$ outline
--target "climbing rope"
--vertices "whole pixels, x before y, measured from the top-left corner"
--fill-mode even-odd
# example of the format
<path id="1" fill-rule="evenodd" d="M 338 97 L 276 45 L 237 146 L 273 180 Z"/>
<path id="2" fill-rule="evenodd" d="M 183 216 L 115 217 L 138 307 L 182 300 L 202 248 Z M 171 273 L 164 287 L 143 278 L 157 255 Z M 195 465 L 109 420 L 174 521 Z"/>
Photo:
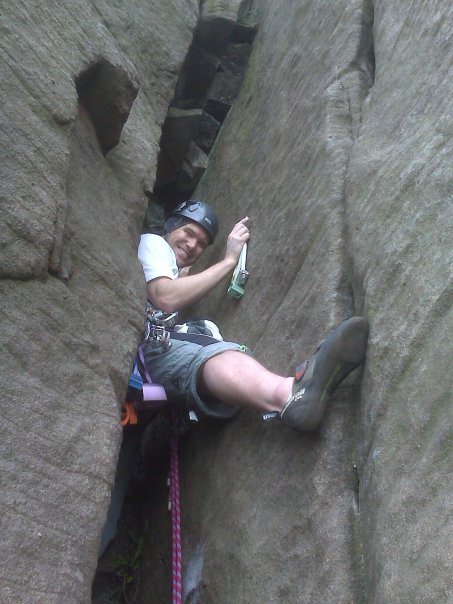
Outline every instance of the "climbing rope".
<path id="1" fill-rule="evenodd" d="M 170 485 L 170 499 L 169 503 L 171 511 L 172 523 L 172 591 L 173 595 L 172 604 L 182 604 L 182 562 L 181 539 L 180 503 L 179 484 L 178 445 L 178 433 L 176 429 L 176 410 L 172 409 L 173 430 L 171 438 L 170 449 L 171 454 L 170 459 L 170 473 L 169 477 Z"/>
<path id="2" fill-rule="evenodd" d="M 170 443 L 170 466 L 168 479 L 169 493 L 168 507 L 171 512 L 172 532 L 172 582 L 173 604 L 182 604 L 182 560 L 179 479 L 178 446 L 179 435 L 178 430 L 178 416 L 175 408 L 173 406 L 171 419 L 172 427 L 172 433 Z M 151 408 L 158 409 L 167 403 L 167 397 L 162 385 L 153 383 L 144 359 L 143 346 L 138 349 L 138 355 L 145 373 L 146 382 L 141 378 L 136 361 L 129 382 L 129 390 L 141 390 L 141 403 L 147 403 Z M 121 426 L 139 424 L 139 418 L 134 400 L 125 400 L 121 420 Z M 190 420 L 198 421 L 195 413 L 191 411 L 188 416 Z"/>

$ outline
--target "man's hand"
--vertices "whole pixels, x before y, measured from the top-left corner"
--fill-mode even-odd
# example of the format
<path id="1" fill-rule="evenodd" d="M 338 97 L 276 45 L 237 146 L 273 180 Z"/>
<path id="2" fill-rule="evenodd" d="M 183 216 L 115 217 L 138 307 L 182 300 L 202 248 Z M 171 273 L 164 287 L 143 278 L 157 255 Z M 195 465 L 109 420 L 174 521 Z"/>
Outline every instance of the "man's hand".
<path id="1" fill-rule="evenodd" d="M 217 285 L 228 275 L 232 273 L 238 261 L 243 245 L 250 239 L 250 233 L 246 224 L 250 219 L 246 216 L 234 226 L 228 237 L 226 248 L 225 257 L 220 261 L 201 272 L 193 275 L 187 273 L 184 268 L 179 274 L 186 278 L 171 279 L 167 277 L 159 277 L 147 282 L 147 292 L 148 298 L 156 307 L 166 312 L 174 312 L 190 306 L 197 302 Z"/>
<path id="2" fill-rule="evenodd" d="M 240 254 L 244 244 L 250 239 L 250 232 L 246 224 L 250 220 L 247 216 L 237 223 L 236 223 L 229 235 L 227 241 L 225 256 L 225 259 L 234 260 L 234 265 L 238 262 Z"/>

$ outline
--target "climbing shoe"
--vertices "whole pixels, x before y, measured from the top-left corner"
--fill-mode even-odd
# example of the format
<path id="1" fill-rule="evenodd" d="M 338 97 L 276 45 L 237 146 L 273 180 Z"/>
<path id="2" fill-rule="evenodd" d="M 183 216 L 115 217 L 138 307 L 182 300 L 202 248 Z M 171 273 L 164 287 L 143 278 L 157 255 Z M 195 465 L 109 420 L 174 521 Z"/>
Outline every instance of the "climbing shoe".
<path id="1" fill-rule="evenodd" d="M 334 330 L 322 343 L 312 358 L 296 368 L 292 393 L 280 414 L 281 421 L 286 425 L 298 431 L 313 431 L 317 429 L 321 421 L 328 402 L 335 389 L 349 374 L 364 361 L 368 334 L 368 323 L 363 317 L 353 317 L 339 324 Z"/>

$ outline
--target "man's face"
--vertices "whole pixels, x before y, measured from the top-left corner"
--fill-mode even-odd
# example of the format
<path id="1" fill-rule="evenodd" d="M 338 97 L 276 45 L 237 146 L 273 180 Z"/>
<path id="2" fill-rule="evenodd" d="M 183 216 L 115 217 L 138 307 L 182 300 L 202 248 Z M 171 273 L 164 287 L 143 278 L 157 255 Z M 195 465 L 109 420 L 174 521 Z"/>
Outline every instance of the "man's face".
<path id="1" fill-rule="evenodd" d="M 178 268 L 183 268 L 187 266 L 191 266 L 200 256 L 209 244 L 209 239 L 205 230 L 199 225 L 195 223 L 189 223 L 173 231 L 166 236 L 166 239 L 175 254 Z"/>

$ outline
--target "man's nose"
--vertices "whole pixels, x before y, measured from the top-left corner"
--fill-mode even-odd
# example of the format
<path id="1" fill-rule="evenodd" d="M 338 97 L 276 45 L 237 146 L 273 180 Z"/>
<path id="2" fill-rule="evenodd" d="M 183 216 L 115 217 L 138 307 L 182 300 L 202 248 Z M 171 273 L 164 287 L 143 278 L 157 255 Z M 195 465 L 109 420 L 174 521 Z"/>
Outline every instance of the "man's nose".
<path id="1" fill-rule="evenodd" d="M 189 236 L 186 242 L 187 247 L 192 250 L 195 248 L 196 242 L 194 238 Z"/>

